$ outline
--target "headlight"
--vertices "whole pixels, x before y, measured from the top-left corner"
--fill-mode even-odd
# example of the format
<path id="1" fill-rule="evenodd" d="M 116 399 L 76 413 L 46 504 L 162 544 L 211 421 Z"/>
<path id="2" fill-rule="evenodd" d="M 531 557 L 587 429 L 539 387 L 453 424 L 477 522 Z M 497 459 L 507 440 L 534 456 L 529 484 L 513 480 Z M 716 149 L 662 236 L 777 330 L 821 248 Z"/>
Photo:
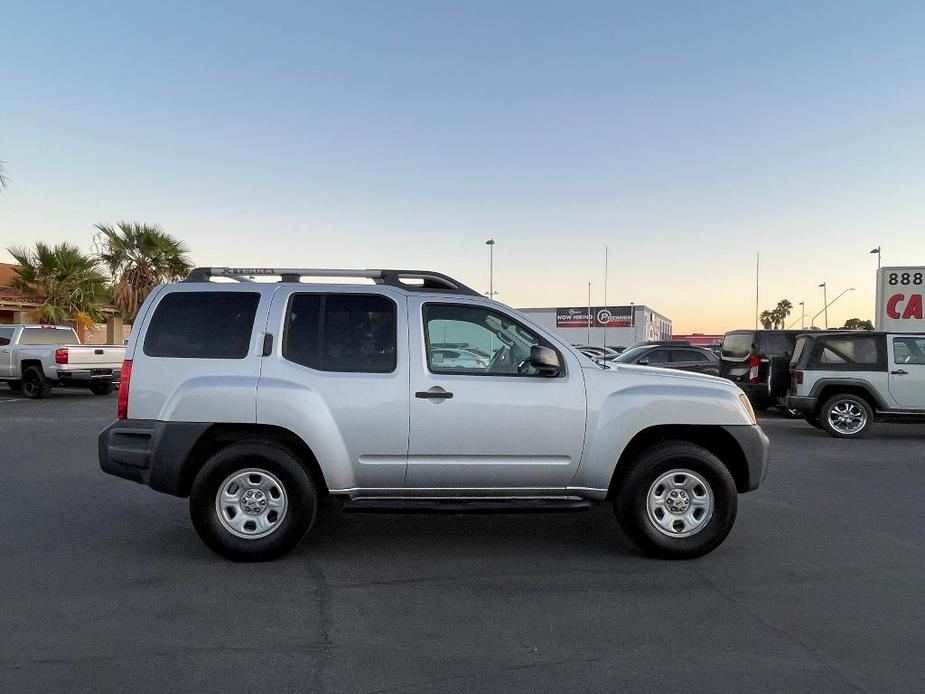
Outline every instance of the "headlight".
<path id="1" fill-rule="evenodd" d="M 753 408 L 747 396 L 742 392 L 738 397 L 746 413 L 747 417 L 753 425 L 757 423 L 756 416 Z"/>

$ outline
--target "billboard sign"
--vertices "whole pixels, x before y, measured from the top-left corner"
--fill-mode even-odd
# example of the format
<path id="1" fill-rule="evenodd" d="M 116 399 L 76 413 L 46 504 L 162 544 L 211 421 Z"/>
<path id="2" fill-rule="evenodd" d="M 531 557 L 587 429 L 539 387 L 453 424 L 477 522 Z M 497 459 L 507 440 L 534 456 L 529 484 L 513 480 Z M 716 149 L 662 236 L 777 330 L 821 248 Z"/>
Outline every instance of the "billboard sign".
<path id="1" fill-rule="evenodd" d="M 591 307 L 591 313 L 588 312 L 589 307 L 564 307 L 556 309 L 556 328 L 588 328 L 590 323 L 591 328 L 604 328 L 627 327 L 632 326 L 632 306 L 605 306 Z"/>
<path id="2" fill-rule="evenodd" d="M 917 267 L 885 267 L 878 270 L 877 285 L 876 329 L 897 332 L 925 332 L 925 314 L 922 307 L 925 302 L 925 266 Z"/>

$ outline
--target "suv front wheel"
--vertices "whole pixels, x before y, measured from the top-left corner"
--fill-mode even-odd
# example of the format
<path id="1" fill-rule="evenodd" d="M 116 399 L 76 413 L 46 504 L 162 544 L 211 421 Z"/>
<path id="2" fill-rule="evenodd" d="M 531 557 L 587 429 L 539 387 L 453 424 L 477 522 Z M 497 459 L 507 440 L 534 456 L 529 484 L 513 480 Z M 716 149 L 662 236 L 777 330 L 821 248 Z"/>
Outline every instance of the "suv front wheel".
<path id="1" fill-rule="evenodd" d="M 313 523 L 317 505 L 317 492 L 310 476 L 298 459 L 287 449 L 269 442 L 247 441 L 230 445 L 214 454 L 205 464 L 194 481 L 190 495 L 190 515 L 197 533 L 207 546 L 221 556 L 238 561 L 265 561 L 281 556 L 296 546 Z"/>
<path id="2" fill-rule="evenodd" d="M 838 438 L 861 438 L 867 434 L 873 419 L 873 410 L 863 397 L 853 394 L 838 394 L 828 399 L 823 405 L 819 413 L 820 425 L 831 435 Z"/>
<path id="3" fill-rule="evenodd" d="M 721 544 L 730 531 L 736 517 L 738 496 L 734 480 L 728 468 L 710 451 L 696 444 L 673 440 L 648 449 L 635 461 L 617 490 L 615 510 L 620 525 L 630 538 L 647 553 L 666 558 L 694 558 L 708 553 Z"/>

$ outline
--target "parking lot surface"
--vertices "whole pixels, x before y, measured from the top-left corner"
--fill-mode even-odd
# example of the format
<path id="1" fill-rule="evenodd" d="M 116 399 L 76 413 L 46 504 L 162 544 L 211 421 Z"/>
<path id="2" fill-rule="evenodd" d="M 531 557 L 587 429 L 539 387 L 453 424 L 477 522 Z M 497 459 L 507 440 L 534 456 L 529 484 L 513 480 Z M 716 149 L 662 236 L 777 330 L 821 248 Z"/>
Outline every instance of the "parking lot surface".
<path id="1" fill-rule="evenodd" d="M 90 691 L 392 692 L 733 691 L 922 691 L 925 668 L 925 426 L 880 425 L 864 441 L 838 441 L 802 422 L 769 417 L 761 421 L 772 441 L 771 473 L 762 489 L 740 498 L 738 522 L 727 542 L 711 555 L 690 562 L 667 562 L 644 557 L 622 537 L 609 506 L 583 513 L 534 515 L 366 515 L 325 509 L 299 551 L 275 563 L 245 565 L 226 562 L 207 551 L 189 524 L 186 502 L 101 473 L 96 458 L 96 433 L 114 417 L 115 397 L 95 397 L 83 391 L 55 391 L 47 401 L 27 401 L 0 387 L 0 587 L 0 665 L 4 692 Z"/>

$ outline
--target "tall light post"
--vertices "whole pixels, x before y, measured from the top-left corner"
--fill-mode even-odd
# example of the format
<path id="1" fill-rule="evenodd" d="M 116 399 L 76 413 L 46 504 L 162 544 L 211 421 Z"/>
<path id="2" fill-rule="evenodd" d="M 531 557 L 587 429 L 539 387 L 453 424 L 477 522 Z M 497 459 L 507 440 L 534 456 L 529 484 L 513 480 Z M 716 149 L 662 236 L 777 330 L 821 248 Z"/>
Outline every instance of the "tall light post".
<path id="1" fill-rule="evenodd" d="M 855 290 L 855 288 L 848 288 L 840 293 L 833 301 L 826 304 L 822 310 L 813 316 L 810 323 L 813 323 L 818 316 L 824 312 L 826 313 L 826 329 L 828 329 L 827 314 L 827 308 L 832 305 L 846 293 Z"/>
<path id="2" fill-rule="evenodd" d="M 495 292 L 493 288 L 493 248 L 495 244 L 494 239 L 488 239 L 485 243 L 485 245 L 489 246 L 490 252 L 490 286 L 488 296 L 490 299 L 494 299 Z"/>
<path id="3" fill-rule="evenodd" d="M 823 289 L 824 297 L 824 307 L 823 311 L 825 312 L 825 328 L 828 329 L 828 319 L 827 310 L 828 306 L 827 299 L 827 292 L 826 283 L 824 282 L 818 286 Z"/>
<path id="4" fill-rule="evenodd" d="M 805 301 L 801 301 L 798 305 L 801 307 L 801 316 L 800 320 L 801 324 L 801 329 L 805 329 Z M 790 325 L 791 329 L 795 325 L 796 321 Z"/>
<path id="5" fill-rule="evenodd" d="M 879 246 L 870 251 L 871 254 L 877 254 L 877 265 L 878 271 L 881 267 L 881 247 Z"/>

